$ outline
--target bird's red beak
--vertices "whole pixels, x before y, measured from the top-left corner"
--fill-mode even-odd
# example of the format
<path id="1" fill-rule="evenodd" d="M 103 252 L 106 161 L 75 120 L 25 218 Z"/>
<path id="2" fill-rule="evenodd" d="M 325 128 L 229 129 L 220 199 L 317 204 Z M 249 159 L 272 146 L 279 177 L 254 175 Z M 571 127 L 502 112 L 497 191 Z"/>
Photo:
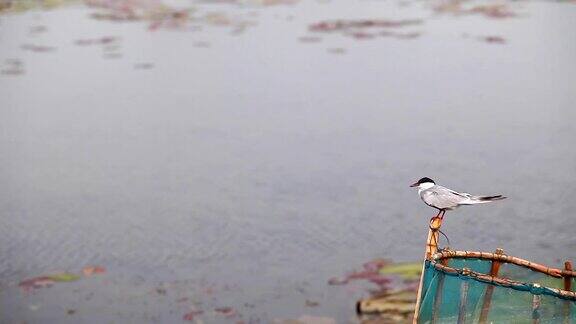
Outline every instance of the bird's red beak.
<path id="1" fill-rule="evenodd" d="M 412 184 L 411 183 L 410 187 L 417 187 L 419 185 L 418 182 L 416 182 Z"/>

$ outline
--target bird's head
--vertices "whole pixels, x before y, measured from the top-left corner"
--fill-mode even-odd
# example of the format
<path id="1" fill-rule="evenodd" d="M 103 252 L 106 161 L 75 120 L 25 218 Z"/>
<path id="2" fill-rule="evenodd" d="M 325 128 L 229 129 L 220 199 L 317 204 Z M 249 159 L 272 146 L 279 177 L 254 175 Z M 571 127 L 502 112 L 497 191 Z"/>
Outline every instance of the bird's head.
<path id="1" fill-rule="evenodd" d="M 431 187 L 436 184 L 435 183 L 431 178 L 425 177 L 419 180 L 411 185 L 409 186 L 412 187 L 418 187 L 423 189 Z"/>

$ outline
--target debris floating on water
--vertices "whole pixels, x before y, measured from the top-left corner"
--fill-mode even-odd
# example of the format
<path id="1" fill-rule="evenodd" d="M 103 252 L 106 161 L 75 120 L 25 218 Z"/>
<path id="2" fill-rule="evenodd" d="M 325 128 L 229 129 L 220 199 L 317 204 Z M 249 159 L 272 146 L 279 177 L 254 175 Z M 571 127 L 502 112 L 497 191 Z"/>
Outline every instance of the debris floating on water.
<path id="1" fill-rule="evenodd" d="M 233 317 L 236 315 L 236 311 L 231 307 L 225 306 L 227 307 L 219 307 L 214 309 L 215 312 L 223 315 L 226 317 Z"/>
<path id="2" fill-rule="evenodd" d="M 21 49 L 33 52 L 42 53 L 48 52 L 52 52 L 56 50 L 56 48 L 49 46 L 38 45 L 32 44 L 24 44 L 20 46 Z"/>
<path id="3" fill-rule="evenodd" d="M 313 32 L 330 32 L 354 29 L 373 28 L 394 28 L 418 25 L 422 24 L 424 20 L 418 19 L 388 20 L 382 19 L 369 19 L 367 20 L 340 20 L 324 21 L 312 24 L 309 26 L 309 30 Z"/>
<path id="4" fill-rule="evenodd" d="M 306 299 L 305 304 L 308 307 L 316 307 L 320 305 L 320 303 L 315 301 L 307 300 Z"/>
<path id="5" fill-rule="evenodd" d="M 401 32 L 396 30 L 400 28 L 406 28 L 423 25 L 423 19 L 401 19 L 397 20 L 381 19 L 372 19 L 350 20 L 338 19 L 340 20 L 330 20 L 314 23 L 308 26 L 308 31 L 314 33 L 336 33 L 346 37 L 350 37 L 357 40 L 370 40 L 379 37 L 390 37 L 398 39 L 414 39 L 420 36 L 422 32 L 412 31 L 407 31 Z M 301 37 L 300 41 L 312 40 L 314 38 L 305 38 Z M 329 51 L 336 54 L 342 54 L 337 52 Z"/>
<path id="6" fill-rule="evenodd" d="M 413 39 L 417 38 L 421 36 L 421 32 L 412 32 L 404 33 L 389 31 L 382 31 L 379 35 L 379 36 L 386 37 L 391 37 L 399 39 Z"/>
<path id="7" fill-rule="evenodd" d="M 34 290 L 37 289 L 49 287 L 53 286 L 55 283 L 55 281 L 46 276 L 40 276 L 42 277 L 37 277 L 21 281 L 18 286 L 25 292 L 29 292 Z"/>
<path id="8" fill-rule="evenodd" d="M 477 14 L 485 17 L 498 19 L 515 17 L 519 15 L 512 10 L 509 5 L 500 3 L 486 4 L 469 7 L 464 6 L 465 1 L 459 0 L 450 0 L 452 1 L 443 2 L 432 7 L 434 11 L 441 14 L 466 15 Z"/>
<path id="9" fill-rule="evenodd" d="M 480 39 L 488 43 L 497 44 L 504 44 L 506 43 L 506 39 L 500 36 L 484 36 L 486 37 L 481 37 Z"/>
<path id="10" fill-rule="evenodd" d="M 104 45 L 117 43 L 121 40 L 120 39 L 119 37 L 111 36 L 102 36 L 104 37 L 89 39 L 91 38 L 85 39 L 79 39 L 75 41 L 74 42 L 75 45 L 81 46 L 100 45 Z"/>
<path id="11" fill-rule="evenodd" d="M 194 321 L 196 316 L 203 314 L 203 311 L 201 310 L 196 310 L 187 313 L 183 315 L 183 320 L 186 321 Z"/>
<path id="12" fill-rule="evenodd" d="M 55 284 L 59 282 L 72 282 L 81 279 L 81 276 L 75 273 L 65 272 L 59 272 L 51 274 L 45 275 L 22 280 L 18 285 L 24 292 L 30 292 L 36 290 L 36 289 L 52 287 Z M 98 266 L 87 266 L 82 269 L 82 272 L 86 278 L 94 274 L 100 274 L 105 273 L 105 268 Z"/>
<path id="13" fill-rule="evenodd" d="M 12 76 L 24 74 L 24 65 L 22 61 L 18 59 L 6 59 L 4 62 L 2 69 L 0 71 L 1 74 L 6 75 L 14 75 Z"/>
<path id="14" fill-rule="evenodd" d="M 410 318 L 414 312 L 416 296 L 422 267 L 421 263 L 394 263 L 385 259 L 376 259 L 362 264 L 362 270 L 353 271 L 347 274 L 342 278 L 333 278 L 329 280 L 329 284 L 334 284 L 345 285 L 352 281 L 365 281 L 377 286 L 377 289 L 368 288 L 369 298 L 362 300 L 357 306 L 357 310 L 361 313 L 375 313 L 367 316 L 363 315 L 362 322 L 370 323 L 384 323 L 409 322 Z"/>
<path id="15" fill-rule="evenodd" d="M 105 268 L 104 268 L 100 266 L 87 266 L 82 269 L 83 274 L 87 277 L 91 276 L 95 274 L 101 274 L 106 272 Z"/>

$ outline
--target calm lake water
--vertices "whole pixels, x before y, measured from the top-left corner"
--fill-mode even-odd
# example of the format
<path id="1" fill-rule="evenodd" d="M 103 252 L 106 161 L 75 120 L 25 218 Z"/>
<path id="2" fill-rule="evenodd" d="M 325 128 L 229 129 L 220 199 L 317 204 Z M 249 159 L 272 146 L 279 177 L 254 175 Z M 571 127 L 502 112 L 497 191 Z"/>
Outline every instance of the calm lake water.
<path id="1" fill-rule="evenodd" d="M 260 6 L 255 4 L 177 2 L 173 6 L 194 7 L 205 20 L 151 30 L 149 21 L 113 22 L 91 18 L 95 9 L 76 4 L 55 9 L 0 15 L 0 158 L 0 323 L 168 323 L 182 321 L 184 313 L 201 308 L 206 312 L 197 318 L 205 323 L 263 323 L 306 315 L 329 317 L 340 323 L 354 322 L 354 301 L 368 294 L 362 286 L 328 286 L 327 279 L 360 267 L 363 262 L 379 257 L 402 261 L 420 261 L 430 218 L 436 212 L 423 204 L 408 185 L 424 175 L 458 191 L 509 196 L 506 201 L 448 212 L 444 227 L 453 248 L 491 251 L 500 246 L 511 254 L 556 266 L 566 259 L 574 260 L 576 248 L 576 126 L 576 3 L 515 1 L 509 5 L 515 16 L 499 19 L 476 14 L 435 13 L 426 2 L 356 1 L 302 1 L 289 5 Z M 417 20 L 414 24 L 390 28 L 395 35 L 349 35 L 344 32 L 310 32 L 308 26 L 326 20 L 380 19 Z M 21 280 L 60 270 L 78 272 L 86 265 L 102 265 L 107 274 L 25 293 L 16 286 Z M 220 307 L 232 307 L 237 314 L 227 317 L 208 311 Z M 317 307 L 306 306 L 306 300 L 320 303 Z"/>

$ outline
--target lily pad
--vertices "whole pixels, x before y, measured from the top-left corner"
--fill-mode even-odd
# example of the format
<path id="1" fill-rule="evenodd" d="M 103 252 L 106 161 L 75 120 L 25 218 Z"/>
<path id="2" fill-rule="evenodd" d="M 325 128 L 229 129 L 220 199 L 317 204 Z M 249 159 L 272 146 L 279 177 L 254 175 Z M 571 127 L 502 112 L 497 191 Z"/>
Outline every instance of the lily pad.
<path id="1" fill-rule="evenodd" d="M 80 276 L 75 274 L 69 273 L 63 272 L 65 273 L 59 273 L 48 275 L 46 277 L 56 282 L 68 282 L 75 281 L 80 279 Z"/>
<path id="2" fill-rule="evenodd" d="M 389 274 L 387 275 L 393 274 L 398 275 L 404 279 L 410 280 L 411 279 L 417 279 L 420 277 L 422 269 L 422 263 L 399 263 L 397 264 L 390 264 L 380 269 L 379 272 L 381 274 Z"/>

